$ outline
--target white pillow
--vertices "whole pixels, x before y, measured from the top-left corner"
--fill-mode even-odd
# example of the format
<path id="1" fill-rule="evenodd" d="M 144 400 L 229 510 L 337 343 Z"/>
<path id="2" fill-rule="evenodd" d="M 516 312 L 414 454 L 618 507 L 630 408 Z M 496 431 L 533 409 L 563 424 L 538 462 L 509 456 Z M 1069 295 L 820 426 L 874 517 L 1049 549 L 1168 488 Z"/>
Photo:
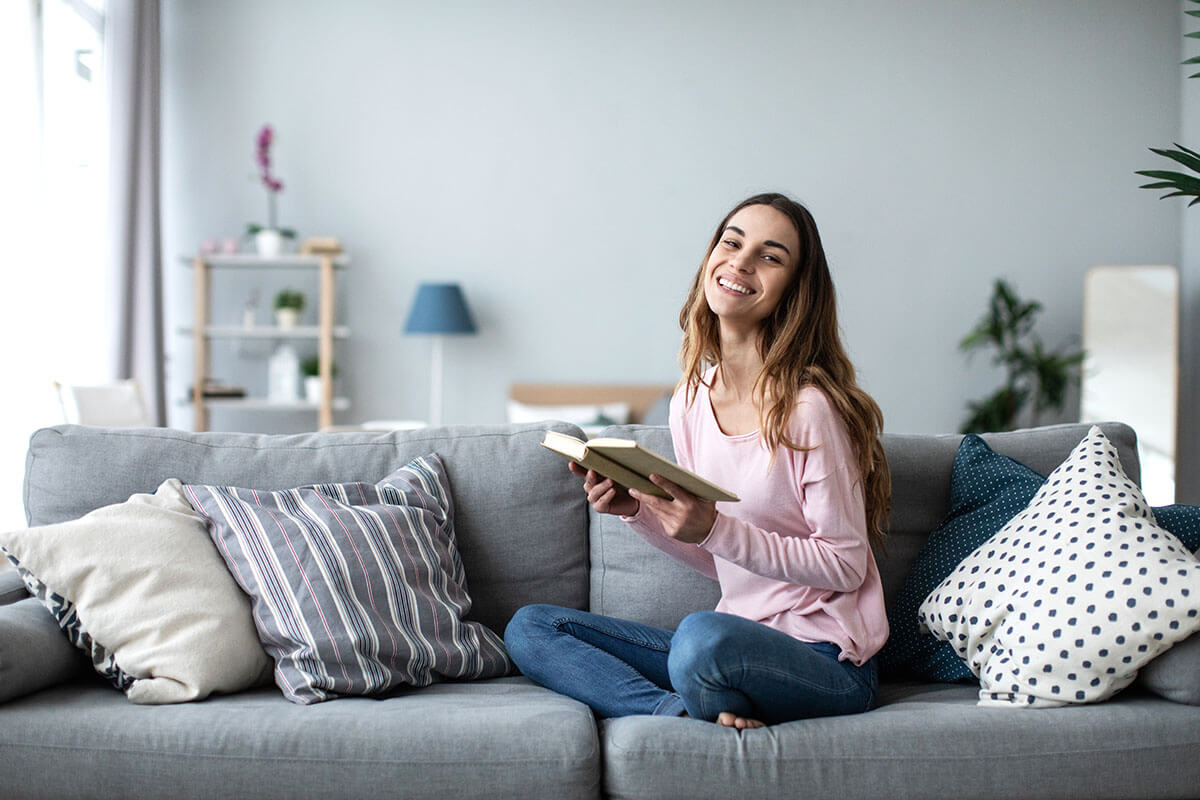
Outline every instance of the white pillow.
<path id="1" fill-rule="evenodd" d="M 1026 509 L 971 554 L 923 601 L 918 615 L 922 628 L 951 644 L 981 681 L 979 705 L 1045 707 L 1104 700 L 1134 681 L 1138 669 L 1160 653 L 1200 628 L 1200 562 L 1171 534 L 1159 528 L 1138 486 L 1124 475 L 1116 450 L 1097 426 L 1050 476 Z"/>
<path id="2" fill-rule="evenodd" d="M 535 405 L 509 400 L 507 406 L 509 423 L 528 423 L 552 420 L 562 421 L 580 426 L 591 426 L 629 423 L 630 405 L 626 402 L 618 402 L 599 404 L 554 405 Z"/>
<path id="3" fill-rule="evenodd" d="M 95 668 L 136 703 L 159 704 L 201 699 L 213 692 L 235 692 L 263 682 L 273 666 L 258 639 L 248 599 L 234 581 L 209 536 L 205 522 L 188 504 L 178 480 L 167 480 L 152 494 L 135 494 L 126 502 L 103 507 L 73 521 L 0 534 L 0 549 L 17 568 L 30 592 L 51 611 L 70 640 L 89 655 Z"/>

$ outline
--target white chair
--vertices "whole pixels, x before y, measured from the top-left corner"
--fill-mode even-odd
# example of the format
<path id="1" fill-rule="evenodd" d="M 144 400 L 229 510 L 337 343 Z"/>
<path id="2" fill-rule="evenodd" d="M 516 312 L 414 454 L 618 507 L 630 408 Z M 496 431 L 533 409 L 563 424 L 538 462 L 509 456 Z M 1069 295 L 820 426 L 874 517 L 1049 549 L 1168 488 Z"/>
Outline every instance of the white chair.
<path id="1" fill-rule="evenodd" d="M 54 382 L 65 423 L 106 427 L 152 427 L 143 399 L 139 383 L 131 379 L 98 385 L 76 385 Z"/>

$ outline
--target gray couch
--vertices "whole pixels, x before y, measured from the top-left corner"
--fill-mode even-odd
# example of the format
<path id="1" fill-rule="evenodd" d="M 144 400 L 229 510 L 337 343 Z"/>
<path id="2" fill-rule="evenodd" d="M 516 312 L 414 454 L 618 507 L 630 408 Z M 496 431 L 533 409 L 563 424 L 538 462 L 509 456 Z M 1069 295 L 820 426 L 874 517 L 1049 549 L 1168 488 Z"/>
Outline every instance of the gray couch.
<path id="1" fill-rule="evenodd" d="M 0 798 L 406 797 L 821 798 L 1107 798 L 1200 796 L 1200 707 L 1172 703 L 1131 688 L 1102 704 L 1044 711 L 977 708 L 977 688 L 968 685 L 897 682 L 883 675 L 880 708 L 866 714 L 791 723 L 743 733 L 684 718 L 634 717 L 596 722 L 587 707 L 514 676 L 478 682 L 440 684 L 380 699 L 345 699 L 308 706 L 291 705 L 274 686 L 173 706 L 137 706 L 94 677 L 85 677 L 0 705 Z M 377 480 L 413 457 L 437 451 L 446 465 L 456 503 L 456 530 L 475 606 L 471 616 L 499 632 L 522 604 L 548 601 L 673 627 L 687 612 L 714 606 L 718 587 L 666 558 L 612 518 L 591 515 L 579 485 L 560 459 L 539 447 L 542 425 L 431 429 L 384 434 L 342 433 L 277 436 L 57 427 L 35 433 L 28 453 L 25 500 L 31 526 L 62 521 L 155 487 L 165 478 L 279 489 L 315 482 Z M 926 536 L 948 511 L 949 478 L 960 436 L 888 435 L 884 440 L 893 475 L 894 504 L 886 553 L 878 557 L 887 595 L 894 598 Z M 985 437 L 993 447 L 1047 474 L 1067 455 L 1088 427 L 1067 425 Z M 1134 433 L 1122 425 L 1106 425 L 1131 477 L 1138 475 Z M 631 435 L 666 453 L 672 448 L 665 427 L 618 427 L 612 435 Z M 11 573 L 0 577 L 0 601 L 17 597 Z"/>

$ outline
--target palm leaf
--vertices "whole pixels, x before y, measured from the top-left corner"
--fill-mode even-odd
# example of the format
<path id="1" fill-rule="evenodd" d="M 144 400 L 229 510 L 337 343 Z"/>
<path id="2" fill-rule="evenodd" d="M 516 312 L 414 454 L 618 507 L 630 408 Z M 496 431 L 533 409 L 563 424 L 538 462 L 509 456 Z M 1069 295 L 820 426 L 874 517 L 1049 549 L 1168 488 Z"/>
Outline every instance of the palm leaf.
<path id="1" fill-rule="evenodd" d="M 1179 163 L 1195 172 L 1200 173 L 1200 156 L 1192 152 L 1185 149 L 1173 150 L 1150 148 L 1151 151 L 1160 156 L 1168 158 Z M 1176 148 L 1180 146 L 1176 142 Z"/>

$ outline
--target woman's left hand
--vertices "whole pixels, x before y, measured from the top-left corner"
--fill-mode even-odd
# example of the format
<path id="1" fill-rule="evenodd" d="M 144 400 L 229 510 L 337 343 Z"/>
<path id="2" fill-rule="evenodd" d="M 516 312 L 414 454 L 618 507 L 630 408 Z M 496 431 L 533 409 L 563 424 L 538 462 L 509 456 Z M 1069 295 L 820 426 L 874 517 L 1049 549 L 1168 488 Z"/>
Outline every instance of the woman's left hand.
<path id="1" fill-rule="evenodd" d="M 630 490 L 630 494 L 660 520 L 667 535 L 677 540 L 694 544 L 701 542 L 709 535 L 717 517 L 715 502 L 701 499 L 679 486 L 657 474 L 652 474 L 648 478 L 667 493 L 671 498 L 662 498 L 642 492 Z"/>

